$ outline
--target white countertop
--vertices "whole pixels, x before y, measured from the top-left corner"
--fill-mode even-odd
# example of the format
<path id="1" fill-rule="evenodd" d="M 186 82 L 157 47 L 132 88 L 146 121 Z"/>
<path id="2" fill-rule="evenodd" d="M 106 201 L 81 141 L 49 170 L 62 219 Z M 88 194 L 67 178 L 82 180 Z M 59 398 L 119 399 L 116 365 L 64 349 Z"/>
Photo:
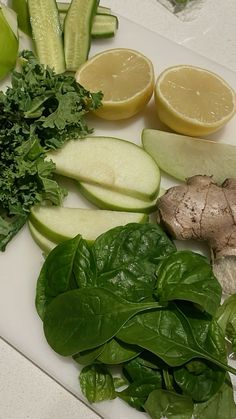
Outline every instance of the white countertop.
<path id="1" fill-rule="evenodd" d="M 173 15 L 155 0 L 101 0 L 102 5 L 111 7 L 113 12 L 121 15 L 185 46 L 231 69 L 236 71 L 236 0 L 206 0 L 196 20 L 184 22 Z M 0 339 L 0 419 L 80 419 L 95 419 L 99 417 L 47 375 L 4 341 Z"/>

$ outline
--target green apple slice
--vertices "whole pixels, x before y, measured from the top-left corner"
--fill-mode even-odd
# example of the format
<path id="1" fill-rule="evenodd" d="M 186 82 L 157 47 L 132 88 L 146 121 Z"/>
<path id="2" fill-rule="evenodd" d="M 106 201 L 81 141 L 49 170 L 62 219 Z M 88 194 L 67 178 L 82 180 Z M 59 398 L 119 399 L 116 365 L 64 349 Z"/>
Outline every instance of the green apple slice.
<path id="1" fill-rule="evenodd" d="M 131 142 L 111 137 L 86 137 L 85 139 L 77 140 L 72 140 L 67 143 L 59 150 L 48 153 L 48 157 L 56 164 L 56 173 L 80 181 L 95 185 L 99 185 L 108 189 L 129 195 L 147 201 L 151 201 L 157 196 L 160 182 L 160 172 L 158 167 L 150 155 L 142 148 Z"/>
<path id="2" fill-rule="evenodd" d="M 48 254 L 56 245 L 58 244 L 50 240 L 38 231 L 34 225 L 33 226 L 32 222 L 28 221 L 28 226 L 32 237 L 36 243 L 41 249 L 44 253 Z"/>
<path id="3" fill-rule="evenodd" d="M 137 213 L 114 211 L 76 208 L 72 208 L 51 206 L 47 207 L 41 206 L 32 208 L 29 217 L 30 221 L 41 234 L 49 239 L 58 243 L 64 240 L 72 238 L 78 234 L 81 234 L 84 239 L 93 242 L 98 236 L 114 227 L 131 223 L 140 223 L 148 221 L 148 215 L 141 213 Z"/>
<path id="4" fill-rule="evenodd" d="M 236 147 L 232 145 L 212 141 L 204 139 L 200 139 L 171 133 L 157 130 L 148 129 L 144 129 L 142 133 L 142 141 L 144 149 L 152 156 L 161 170 L 179 180 L 185 181 L 188 178 L 195 175 L 205 175 L 212 176 L 216 182 L 221 183 L 227 178 L 236 177 Z"/>
<path id="5" fill-rule="evenodd" d="M 150 213 L 156 210 L 156 198 L 152 201 L 146 201 L 114 191 L 104 188 L 100 186 L 94 185 L 84 182 L 78 182 L 78 188 L 80 192 L 86 199 L 94 204 L 99 208 L 106 209 L 122 211 L 137 212 Z"/>

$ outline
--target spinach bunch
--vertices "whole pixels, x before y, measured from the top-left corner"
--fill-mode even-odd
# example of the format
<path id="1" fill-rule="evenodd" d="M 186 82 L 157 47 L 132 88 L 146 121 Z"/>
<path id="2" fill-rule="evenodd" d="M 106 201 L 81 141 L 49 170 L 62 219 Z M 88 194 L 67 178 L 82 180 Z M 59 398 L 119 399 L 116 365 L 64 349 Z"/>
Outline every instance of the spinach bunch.
<path id="1" fill-rule="evenodd" d="M 45 160 L 46 152 L 50 149 L 56 149 L 60 147 L 68 140 L 72 138 L 80 138 L 91 132 L 85 121 L 85 116 L 89 111 L 98 107 L 101 103 L 102 93 L 92 94 L 77 83 L 74 77 L 64 74 L 55 74 L 53 70 L 40 64 L 31 51 L 23 51 L 21 55 L 21 71 L 13 71 L 12 76 L 12 84 L 5 92 L 0 92 L 0 250 L 4 250 L 7 244 L 21 228 L 26 221 L 31 206 L 45 200 L 57 205 L 62 202 L 65 192 L 58 184 L 53 177 L 55 166 L 52 162 Z"/>
<path id="2" fill-rule="evenodd" d="M 221 298 L 221 287 L 212 272 L 210 264 L 205 257 L 190 251 L 177 251 L 174 244 L 157 224 L 131 224 L 115 228 L 101 235 L 91 246 L 80 235 L 59 245 L 49 254 L 42 267 L 37 283 L 36 308 L 43 321 L 44 331 L 47 341 L 56 352 L 64 356 L 72 356 L 77 363 L 84 366 L 79 378 L 82 391 L 91 403 L 107 399 L 119 397 L 138 410 L 147 412 L 154 419 L 164 416 L 168 418 L 209 418 L 221 419 L 224 405 L 224 417 L 234 419 L 236 410 L 231 383 L 227 372 L 236 373 L 234 369 L 227 364 L 227 355 L 224 332 L 217 321 L 216 314 L 219 310 Z M 120 365 L 121 377 L 115 376 L 111 367 Z"/>

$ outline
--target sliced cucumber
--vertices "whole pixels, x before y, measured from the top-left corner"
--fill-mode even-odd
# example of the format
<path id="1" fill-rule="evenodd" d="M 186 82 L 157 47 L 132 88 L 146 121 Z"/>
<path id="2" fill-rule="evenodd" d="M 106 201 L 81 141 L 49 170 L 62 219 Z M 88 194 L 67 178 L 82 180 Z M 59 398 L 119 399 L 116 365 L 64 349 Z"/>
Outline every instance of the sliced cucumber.
<path id="1" fill-rule="evenodd" d="M 28 221 L 28 226 L 32 237 L 35 242 L 40 248 L 43 252 L 47 254 L 56 246 L 57 246 L 57 243 L 50 240 L 38 231 L 36 227 L 31 223 L 33 222 Z"/>
<path id="2" fill-rule="evenodd" d="M 67 13 L 68 10 L 70 6 L 70 3 L 66 3 L 62 2 L 58 1 L 60 2 L 57 2 L 57 5 L 59 12 L 66 13 Z M 111 9 L 109 7 L 99 6 L 101 5 L 97 6 L 97 13 L 100 14 L 111 14 Z M 17 1 L 19 0 L 14 0 Z M 25 1 L 27 0 L 23 0 Z"/>
<path id="3" fill-rule="evenodd" d="M 100 208 L 105 209 L 122 211 L 137 212 L 150 213 L 156 211 L 156 198 L 152 201 L 146 201 L 114 191 L 96 185 L 92 185 L 88 183 L 84 182 L 78 182 L 78 188 L 81 194 L 87 199 L 94 204 Z"/>
<path id="4" fill-rule="evenodd" d="M 107 38 L 115 36 L 116 32 L 118 28 L 118 19 L 117 17 L 113 15 L 103 14 L 96 14 L 94 17 L 92 24 L 91 33 L 92 38 Z M 66 16 L 66 13 L 62 12 L 60 12 L 59 17 L 60 15 L 60 20 L 61 26 L 63 29 Z"/>
<path id="5" fill-rule="evenodd" d="M 65 70 L 65 64 L 62 37 L 60 26 L 59 15 L 56 2 L 55 0 L 28 0 L 28 4 L 31 24 L 33 37 L 38 57 L 41 63 L 53 68 L 56 73 L 63 73 Z"/>
<path id="6" fill-rule="evenodd" d="M 10 5 L 12 9 L 16 12 L 17 16 L 19 29 L 23 31 L 25 33 L 30 36 L 32 35 L 30 20 L 29 12 L 28 7 L 27 0 L 11 0 Z"/>
<path id="7" fill-rule="evenodd" d="M 80 140 L 72 140 L 68 142 L 59 150 L 51 151 L 47 156 L 56 164 L 56 173 L 76 180 L 102 186 L 108 189 L 129 195 L 143 200 L 150 201 L 156 198 L 159 190 L 160 180 L 160 172 L 158 167 L 152 158 L 144 149 L 129 141 L 111 137 L 97 137 L 93 136 Z"/>
<path id="8" fill-rule="evenodd" d="M 90 48 L 91 40 L 91 31 L 93 19 L 96 13 L 98 2 L 97 0 L 72 0 L 65 19 L 64 24 L 64 43 L 65 57 L 66 67 L 68 71 L 76 71 L 80 66 L 83 63 L 87 60 Z"/>
<path id="9" fill-rule="evenodd" d="M 105 14 L 98 14 L 94 16 L 91 32 L 92 37 L 95 38 L 104 38 L 111 37 L 115 36 L 118 26 L 118 20 L 116 16 L 109 14 L 111 15 Z"/>
<path id="10" fill-rule="evenodd" d="M 30 221 L 37 230 L 44 236 L 53 241 L 58 243 L 64 240 L 72 238 L 78 234 L 81 234 L 84 239 L 93 242 L 98 236 L 112 228 L 134 222 L 135 223 L 140 223 L 149 221 L 147 215 L 141 213 L 137 213 L 113 211 L 75 208 L 57 207 L 54 206 L 48 207 L 41 207 L 33 208 L 30 213 Z"/>

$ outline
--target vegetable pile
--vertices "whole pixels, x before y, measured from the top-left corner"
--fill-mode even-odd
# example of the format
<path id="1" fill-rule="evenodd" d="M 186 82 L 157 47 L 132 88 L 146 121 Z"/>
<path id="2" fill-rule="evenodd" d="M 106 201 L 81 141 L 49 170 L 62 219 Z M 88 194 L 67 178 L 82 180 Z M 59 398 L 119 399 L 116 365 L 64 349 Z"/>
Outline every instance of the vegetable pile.
<path id="1" fill-rule="evenodd" d="M 190 251 L 177 251 L 175 246 L 158 225 L 133 223 L 112 229 L 96 239 L 93 245 L 89 244 L 79 235 L 58 245 L 46 258 L 38 279 L 36 301 L 37 312 L 43 321 L 46 339 L 52 348 L 60 355 L 73 357 L 75 361 L 84 366 L 79 377 L 82 392 L 91 403 L 119 397 L 138 410 L 147 412 L 152 418 L 171 417 L 215 419 L 223 417 L 234 419 L 236 415 L 236 406 L 233 399 L 233 391 L 228 372 L 236 373 L 227 363 L 227 353 L 221 319 L 218 325 L 217 318 L 222 318 L 221 289 L 206 258 Z M 121 375 L 113 374 L 111 366 L 120 365 Z M 228 314 L 222 323 L 233 324 Z"/>
<path id="2" fill-rule="evenodd" d="M 20 59 L 22 66 L 20 72 L 16 71 L 12 72 L 12 86 L 7 89 L 6 93 L 0 92 L 0 170 L 1 174 L 0 185 L 0 250 L 4 250 L 7 244 L 25 223 L 31 206 L 44 200 L 59 205 L 65 193 L 58 185 L 53 178 L 53 173 L 55 166 L 52 162 L 45 160 L 45 154 L 48 150 L 60 148 L 70 138 L 80 138 L 93 131 L 87 125 L 84 117 L 89 111 L 98 107 L 101 103 L 102 93 L 92 94 L 77 83 L 73 77 L 66 75 L 56 75 L 52 70 L 41 65 L 30 51 L 23 51 Z"/>

